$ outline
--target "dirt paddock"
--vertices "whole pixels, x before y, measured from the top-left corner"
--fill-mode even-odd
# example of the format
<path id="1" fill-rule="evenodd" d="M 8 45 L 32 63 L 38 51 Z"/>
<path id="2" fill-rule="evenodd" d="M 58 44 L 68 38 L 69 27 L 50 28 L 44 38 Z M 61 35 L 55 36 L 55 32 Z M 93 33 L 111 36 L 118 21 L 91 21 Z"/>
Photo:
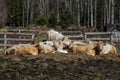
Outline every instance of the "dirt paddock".
<path id="1" fill-rule="evenodd" d="M 58 53 L 54 54 L 47 54 L 41 53 L 37 56 L 27 55 L 9 55 L 7 56 L 3 55 L 3 51 L 1 51 L 0 58 L 0 80 L 120 80 L 120 55 L 111 55 L 113 54 L 105 55 L 98 55 L 94 57 L 83 54 L 75 54 L 73 55 L 72 53 L 66 54 L 62 54 Z"/>

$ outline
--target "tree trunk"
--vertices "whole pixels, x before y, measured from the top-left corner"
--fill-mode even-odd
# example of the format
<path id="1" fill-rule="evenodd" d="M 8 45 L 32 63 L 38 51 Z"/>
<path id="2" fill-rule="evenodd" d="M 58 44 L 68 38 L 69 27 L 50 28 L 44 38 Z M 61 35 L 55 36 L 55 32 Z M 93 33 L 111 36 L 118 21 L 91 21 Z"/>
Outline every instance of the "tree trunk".
<path id="1" fill-rule="evenodd" d="M 119 27 L 120 25 L 120 0 L 119 1 Z"/>
<path id="2" fill-rule="evenodd" d="M 29 18 L 30 6 L 30 0 L 27 0 L 27 13 L 26 17 L 27 15 L 26 25 L 29 25 Z"/>
<path id="3" fill-rule="evenodd" d="M 108 6 L 109 4 L 108 9 L 108 23 L 111 23 L 111 1 L 113 0 L 109 0 Z"/>
<path id="4" fill-rule="evenodd" d="M 84 22 L 84 26 L 87 26 L 87 22 L 86 18 L 87 14 L 87 0 L 83 0 L 84 6 L 83 15 L 84 13 L 83 17 L 84 16 L 83 18 Z"/>
<path id="5" fill-rule="evenodd" d="M 60 20 L 60 16 L 59 13 L 60 15 L 59 10 L 59 0 L 57 0 L 57 22 L 61 21 Z"/>
<path id="6" fill-rule="evenodd" d="M 112 5 L 111 12 L 111 23 L 114 24 L 114 4 L 115 6 L 114 0 L 112 0 L 112 4 L 110 5 Z"/>
<path id="7" fill-rule="evenodd" d="M 104 26 L 107 22 L 107 4 L 106 0 L 104 0 Z"/>
<path id="8" fill-rule="evenodd" d="M 97 0 L 94 0 L 94 26 L 96 30 L 96 25 L 97 23 L 96 24 L 97 20 L 96 22 L 97 18 L 96 20 L 97 12 Z"/>
<path id="9" fill-rule="evenodd" d="M 34 3 L 35 5 L 34 1 L 31 1 L 31 3 L 30 10 L 31 8 L 30 13 L 30 24 L 34 23 L 33 22 L 34 9 Z"/>
<path id="10" fill-rule="evenodd" d="M 25 27 L 25 2 L 23 0 L 22 5 L 23 9 L 22 10 L 22 26 Z"/>
<path id="11" fill-rule="evenodd" d="M 93 4 L 92 0 L 90 0 L 90 7 L 91 19 L 91 27 L 93 27 Z"/>
<path id="12" fill-rule="evenodd" d="M 8 14 L 7 13 L 7 7 L 5 1 L 6 0 L 0 0 L 0 25 L 5 25 L 8 15 L 7 17 Z"/>
<path id="13" fill-rule="evenodd" d="M 91 26 L 90 25 L 90 3 L 89 5 L 90 1 L 91 0 L 87 0 L 87 11 L 88 11 L 87 15 L 88 13 L 87 18 L 87 27 Z"/>
<path id="14" fill-rule="evenodd" d="M 79 0 L 77 0 L 77 6 L 78 12 L 77 10 L 78 14 L 77 12 L 77 18 L 78 26 L 80 26 L 80 4 Z"/>

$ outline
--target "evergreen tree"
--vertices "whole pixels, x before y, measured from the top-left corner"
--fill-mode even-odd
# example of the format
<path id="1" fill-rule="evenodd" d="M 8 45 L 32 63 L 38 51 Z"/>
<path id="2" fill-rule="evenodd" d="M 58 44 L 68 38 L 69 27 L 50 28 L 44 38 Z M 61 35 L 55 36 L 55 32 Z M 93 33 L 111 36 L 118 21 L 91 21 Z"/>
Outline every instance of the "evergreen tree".
<path id="1" fill-rule="evenodd" d="M 50 16 L 48 20 L 48 27 L 55 27 L 57 24 L 57 20 L 56 15 L 53 11 L 50 15 Z"/>
<path id="2" fill-rule="evenodd" d="M 22 23 L 21 24 L 22 20 L 22 11 L 21 0 L 6 0 L 9 10 L 9 16 L 13 16 L 15 18 L 16 24 L 17 22 L 20 26 Z"/>
<path id="3" fill-rule="evenodd" d="M 44 16 L 40 16 L 36 18 L 35 23 L 37 25 L 38 25 L 42 26 L 47 25 L 48 21 L 47 20 Z"/>
<path id="4" fill-rule="evenodd" d="M 64 11 L 62 15 L 61 16 L 61 22 L 60 20 L 61 24 L 60 22 L 61 25 L 64 29 L 69 26 L 72 25 L 74 20 L 72 14 L 71 16 L 71 11 L 69 6 L 67 6 Z"/>

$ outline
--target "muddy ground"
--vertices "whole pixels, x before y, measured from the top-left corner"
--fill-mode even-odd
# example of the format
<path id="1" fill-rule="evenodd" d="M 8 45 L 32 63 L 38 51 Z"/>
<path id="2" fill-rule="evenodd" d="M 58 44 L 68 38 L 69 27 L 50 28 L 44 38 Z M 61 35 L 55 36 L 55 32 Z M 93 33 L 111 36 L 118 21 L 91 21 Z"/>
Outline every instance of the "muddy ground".
<path id="1" fill-rule="evenodd" d="M 0 58 L 0 80 L 120 80 L 120 55 L 111 55 L 113 54 L 105 55 L 98 55 L 94 57 L 83 54 L 71 54 L 73 53 L 65 54 L 58 53 L 54 54 L 47 54 L 41 53 L 37 56 L 27 55 L 9 55 L 7 56 L 3 55 L 3 51 L 1 51 Z"/>

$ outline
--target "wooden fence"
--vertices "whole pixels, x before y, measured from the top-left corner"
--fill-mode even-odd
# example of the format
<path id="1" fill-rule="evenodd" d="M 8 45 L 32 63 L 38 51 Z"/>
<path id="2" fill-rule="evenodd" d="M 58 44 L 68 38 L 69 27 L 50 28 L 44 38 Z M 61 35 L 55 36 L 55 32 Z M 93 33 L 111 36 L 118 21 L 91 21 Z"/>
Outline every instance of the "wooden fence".
<path id="1" fill-rule="evenodd" d="M 80 41 L 83 40 L 84 40 L 84 36 L 82 32 L 80 31 L 61 31 L 62 34 L 68 37 L 70 38 L 68 39 L 77 40 L 79 41 L 80 39 Z"/>
<path id="2" fill-rule="evenodd" d="M 84 40 L 88 40 L 97 41 L 109 41 L 111 44 L 115 41 L 120 41 L 120 37 L 114 37 L 115 32 L 88 32 L 84 33 Z M 117 34 L 117 33 L 116 32 L 116 34 Z"/>
<path id="3" fill-rule="evenodd" d="M 47 38 L 46 31 L 32 30 L 24 30 L 18 29 L 16 30 L 2 30 L 2 33 L 0 30 L 1 34 L 0 32 L 0 39 L 1 37 L 0 42 L 0 46 L 4 46 L 4 48 L 8 47 L 9 46 L 16 45 L 14 44 L 9 44 L 10 41 L 16 42 L 16 44 L 24 44 L 21 42 L 28 42 L 26 43 L 30 42 L 34 42 L 36 40 L 38 41 L 36 42 L 41 41 L 40 39 L 43 39 L 41 40 L 45 39 Z M 80 40 L 88 41 L 86 40 L 100 41 L 98 40 L 103 41 L 110 41 L 108 42 L 113 43 L 113 41 L 119 40 L 120 42 L 120 37 L 116 37 L 116 39 L 113 34 L 117 35 L 116 34 L 118 33 L 112 32 L 87 32 L 83 33 L 80 31 L 59 31 L 66 36 L 68 36 L 70 39 L 77 40 L 79 41 Z M 39 38 L 35 39 L 35 38 L 36 34 L 38 38 L 39 36 Z M 10 38 L 11 37 L 8 36 L 15 36 Z M 42 37 L 43 37 L 44 34 L 44 38 L 40 38 Z M 14 37 L 17 36 L 19 37 Z M 25 37 L 27 38 L 24 38 Z"/>
<path id="4" fill-rule="evenodd" d="M 0 46 L 6 48 L 10 46 L 12 46 L 18 44 L 32 43 L 34 43 L 35 37 L 35 35 L 30 33 L 20 33 L 6 32 L 1 32 L 0 35 Z"/>
<path id="5" fill-rule="evenodd" d="M 84 35 L 85 42 L 86 40 L 97 41 L 109 41 L 111 44 L 113 41 L 113 36 L 111 32 L 86 32 Z"/>

